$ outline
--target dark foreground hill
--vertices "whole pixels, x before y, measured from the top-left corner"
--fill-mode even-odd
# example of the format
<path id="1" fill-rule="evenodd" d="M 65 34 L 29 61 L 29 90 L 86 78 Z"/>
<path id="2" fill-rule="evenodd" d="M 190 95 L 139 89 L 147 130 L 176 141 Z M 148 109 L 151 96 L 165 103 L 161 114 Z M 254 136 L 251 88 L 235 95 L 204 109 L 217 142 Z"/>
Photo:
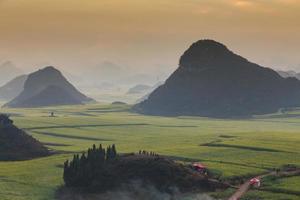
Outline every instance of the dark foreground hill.
<path id="1" fill-rule="evenodd" d="M 0 88 L 0 99 L 8 101 L 13 99 L 17 96 L 23 91 L 25 82 L 27 79 L 27 75 L 22 75 L 20 76 L 19 76 L 10 81 L 1 87 Z"/>
<path id="2" fill-rule="evenodd" d="M 13 121 L 12 121 L 5 115 L 0 114 L 0 161 L 6 161 L 25 160 L 49 155 L 50 153 L 46 147 L 45 147 L 38 141 L 13 125 Z"/>
<path id="3" fill-rule="evenodd" d="M 4 106 L 11 107 L 35 107 L 44 106 L 67 105 L 81 104 L 92 101 L 92 99 L 87 97 L 76 89 L 62 74 L 62 73 L 53 67 L 47 67 L 37 71 L 29 75 L 24 85 L 24 90 L 15 98 Z"/>
<path id="4" fill-rule="evenodd" d="M 180 58 L 179 67 L 167 80 L 164 84 L 151 93 L 148 99 L 136 105 L 133 109 L 140 113 L 154 115 L 165 115 L 170 116 L 187 115 L 217 117 L 248 117 L 252 115 L 263 114 L 275 112 L 284 107 L 295 107 L 300 106 L 300 81 L 294 78 L 284 78 L 271 69 L 262 67 L 256 64 L 252 63 L 240 56 L 235 54 L 222 44 L 211 40 L 200 40 L 192 45 Z"/>
<path id="5" fill-rule="evenodd" d="M 174 188 L 183 193 L 195 191 L 202 192 L 213 191 L 214 189 L 224 187 L 222 184 L 218 184 L 208 179 L 208 176 L 195 171 L 191 168 L 183 164 L 175 162 L 174 160 L 158 155 L 152 152 L 141 151 L 137 154 L 125 154 L 121 155 L 117 153 L 115 145 L 111 147 L 109 146 L 105 151 L 100 144 L 99 148 L 94 147 L 88 150 L 87 154 L 78 155 L 74 155 L 73 160 L 64 162 L 64 178 L 65 186 L 60 192 L 59 196 L 61 197 L 65 195 L 65 191 L 73 190 L 75 193 L 71 199 L 78 199 L 73 197 L 77 196 L 81 193 L 98 193 L 102 194 L 109 191 L 113 192 L 121 188 L 128 188 L 128 190 L 133 190 L 132 186 L 137 182 L 141 186 L 146 188 L 150 186 L 155 188 L 156 190 L 166 192 L 173 192 Z M 131 198 L 135 200 L 139 198 Z"/>

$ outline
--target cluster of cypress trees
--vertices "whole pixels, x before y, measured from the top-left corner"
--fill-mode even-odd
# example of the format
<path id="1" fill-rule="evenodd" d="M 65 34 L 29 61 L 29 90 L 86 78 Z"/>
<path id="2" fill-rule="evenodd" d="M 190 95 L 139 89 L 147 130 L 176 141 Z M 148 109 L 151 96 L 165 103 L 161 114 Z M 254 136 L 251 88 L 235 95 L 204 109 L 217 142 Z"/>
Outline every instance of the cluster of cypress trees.
<path id="1" fill-rule="evenodd" d="M 76 153 L 71 161 L 67 160 L 64 164 L 64 172 L 63 176 L 64 180 L 66 186 L 79 187 L 88 187 L 94 184 L 102 184 L 96 182 L 102 179 L 103 174 L 106 174 L 107 170 L 106 164 L 111 161 L 117 158 L 116 145 L 108 146 L 106 150 L 100 145 L 97 149 L 95 144 L 93 147 L 88 149 L 87 156 L 84 152 L 81 156 Z"/>

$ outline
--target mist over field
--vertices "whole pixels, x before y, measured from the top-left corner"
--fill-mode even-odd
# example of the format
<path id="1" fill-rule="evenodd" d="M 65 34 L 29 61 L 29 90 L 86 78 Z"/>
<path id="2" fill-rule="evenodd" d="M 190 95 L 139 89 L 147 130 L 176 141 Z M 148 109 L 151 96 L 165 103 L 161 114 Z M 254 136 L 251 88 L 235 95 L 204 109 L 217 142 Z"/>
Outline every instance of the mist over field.
<path id="1" fill-rule="evenodd" d="M 64 195 L 59 198 L 59 200 L 116 200 L 130 200 L 134 199 L 149 200 L 155 200 L 153 199 L 162 200 L 215 200 L 215 199 L 205 194 L 189 193 L 184 193 L 179 192 L 177 188 L 172 189 L 171 193 L 162 192 L 155 188 L 154 186 L 142 184 L 138 181 L 135 181 L 130 184 L 128 184 L 119 189 L 113 191 L 109 191 L 103 194 L 99 195 L 95 194 L 96 195 L 91 195 L 81 196 L 75 193 L 75 194 L 70 191 L 66 192 Z"/>

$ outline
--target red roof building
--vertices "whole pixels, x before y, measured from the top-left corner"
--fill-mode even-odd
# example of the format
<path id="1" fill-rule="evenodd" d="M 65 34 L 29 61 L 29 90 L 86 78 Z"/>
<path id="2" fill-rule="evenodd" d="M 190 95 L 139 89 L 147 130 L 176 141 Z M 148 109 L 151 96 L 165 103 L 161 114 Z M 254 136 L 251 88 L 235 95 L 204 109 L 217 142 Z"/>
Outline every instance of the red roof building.
<path id="1" fill-rule="evenodd" d="M 261 182 L 259 178 L 252 178 L 250 181 L 250 183 L 251 185 L 256 187 L 260 187 Z"/>
<path id="2" fill-rule="evenodd" d="M 198 171 L 202 171 L 207 169 L 206 166 L 202 165 L 204 164 L 198 163 L 193 163 L 193 165 L 192 165 L 194 169 Z"/>

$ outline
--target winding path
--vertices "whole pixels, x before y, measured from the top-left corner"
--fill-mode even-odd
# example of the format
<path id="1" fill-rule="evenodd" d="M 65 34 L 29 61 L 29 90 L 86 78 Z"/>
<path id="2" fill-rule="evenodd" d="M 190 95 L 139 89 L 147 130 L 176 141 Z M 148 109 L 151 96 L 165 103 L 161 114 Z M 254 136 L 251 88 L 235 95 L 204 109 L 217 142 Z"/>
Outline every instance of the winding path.
<path id="1" fill-rule="evenodd" d="M 238 200 L 242 198 L 248 191 L 249 190 L 251 189 L 251 185 L 250 180 L 252 179 L 250 179 L 240 186 L 236 192 L 230 197 L 229 196 L 228 200 Z M 276 174 L 276 172 L 272 172 L 255 177 L 261 180 L 265 177 L 272 175 L 285 176 L 294 176 L 300 174 L 300 169 L 295 169 L 297 170 L 290 171 L 286 171 L 280 172 Z"/>

